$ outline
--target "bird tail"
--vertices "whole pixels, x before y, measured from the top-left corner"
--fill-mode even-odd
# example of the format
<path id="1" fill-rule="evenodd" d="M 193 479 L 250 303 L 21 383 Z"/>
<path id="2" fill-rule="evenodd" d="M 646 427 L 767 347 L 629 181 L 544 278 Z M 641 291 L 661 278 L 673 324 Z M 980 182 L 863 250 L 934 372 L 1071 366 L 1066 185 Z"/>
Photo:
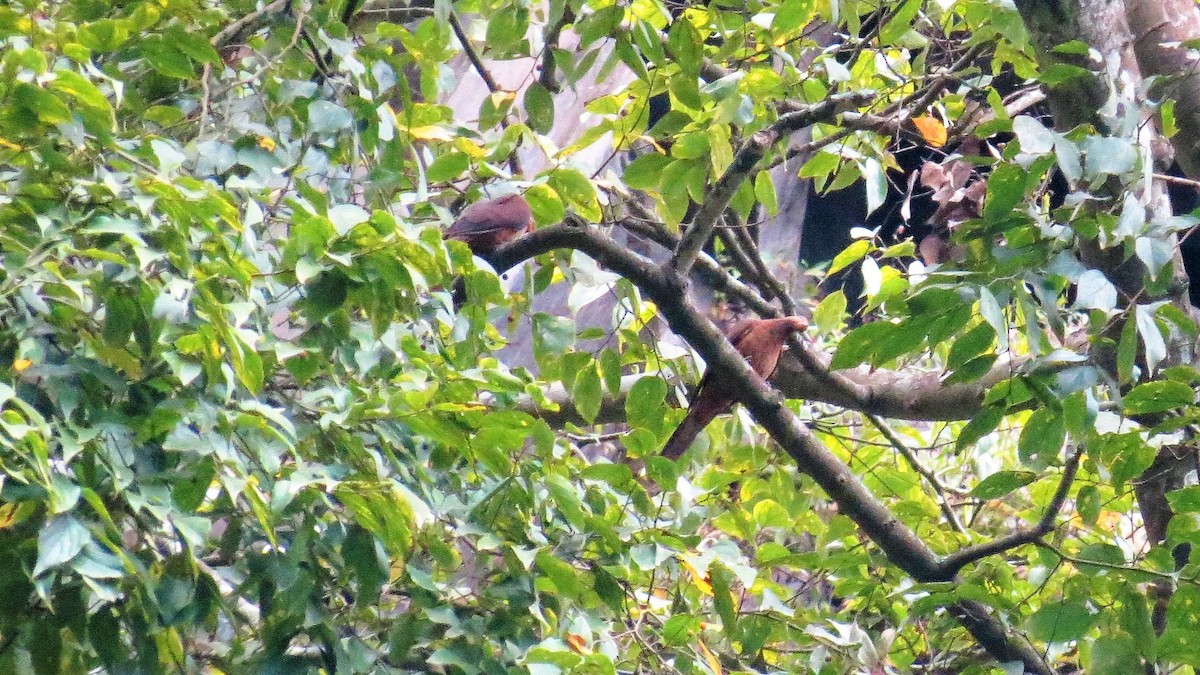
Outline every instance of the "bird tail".
<path id="1" fill-rule="evenodd" d="M 707 406 L 701 406 L 693 405 L 667 442 L 663 449 L 661 454 L 671 460 L 678 459 L 689 447 L 702 430 L 719 414 L 719 410 L 706 410 Z"/>

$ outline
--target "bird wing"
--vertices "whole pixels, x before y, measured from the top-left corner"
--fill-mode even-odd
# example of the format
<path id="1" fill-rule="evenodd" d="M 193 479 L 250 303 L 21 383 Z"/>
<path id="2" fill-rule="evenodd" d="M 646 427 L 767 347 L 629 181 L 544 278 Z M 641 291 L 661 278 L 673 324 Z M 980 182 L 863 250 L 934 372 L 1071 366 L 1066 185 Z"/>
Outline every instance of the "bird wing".
<path id="1" fill-rule="evenodd" d="M 447 237 L 481 234 L 503 231 L 516 231 L 528 227 L 530 218 L 527 207 L 521 208 L 523 202 L 494 200 L 486 202 L 478 202 L 466 208 L 446 232 Z"/>

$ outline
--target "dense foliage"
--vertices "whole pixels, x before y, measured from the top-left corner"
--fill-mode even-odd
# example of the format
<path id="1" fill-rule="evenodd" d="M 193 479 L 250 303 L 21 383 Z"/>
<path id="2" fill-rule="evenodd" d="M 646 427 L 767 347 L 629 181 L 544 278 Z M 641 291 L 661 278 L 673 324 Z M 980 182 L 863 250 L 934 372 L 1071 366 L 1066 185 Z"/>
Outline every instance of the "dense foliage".
<path id="1" fill-rule="evenodd" d="M 608 673 L 992 671 L 997 666 L 947 608 L 969 599 L 1052 662 L 1104 672 L 1140 672 L 1142 659 L 1200 667 L 1197 567 L 1176 565 L 1170 551 L 1200 535 L 1200 487 L 1168 493 L 1175 515 L 1163 545 L 1146 536 L 1133 488 L 1160 448 L 1184 442 L 1197 420 L 1187 347 L 1198 329 L 1177 297 L 1174 236 L 1196 221 L 1148 212 L 1147 109 L 1170 131 L 1171 108 L 1152 109 L 1105 74 L 1065 65 L 1041 69 L 1016 12 L 994 2 L 861 4 L 756 0 L 738 8 L 641 1 L 437 2 L 383 17 L 326 2 L 16 0 L 0 8 L 0 664 L 4 672 L 285 672 Z M 542 228 L 564 219 L 619 226 L 626 200 L 641 198 L 664 233 L 677 232 L 750 139 L 786 113 L 838 93 L 866 95 L 868 105 L 814 125 L 806 156 L 777 142 L 730 197 L 731 218 L 775 214 L 783 188 L 766 169 L 784 163 L 826 191 L 863 181 L 872 207 L 885 199 L 902 111 L 924 106 L 924 143 L 984 108 L 992 118 L 969 132 L 996 145 L 970 160 L 986 170 L 985 206 L 952 233 L 960 255 L 935 267 L 915 262 L 913 246 L 864 233 L 831 264 L 864 275 L 868 323 L 849 329 L 846 294 L 799 300 L 838 369 L 931 373 L 932 387 L 989 383 L 981 405 L 935 422 L 890 421 L 810 400 L 788 402 L 827 447 L 938 556 L 1051 519 L 1047 536 L 967 562 L 953 581 L 914 580 L 742 413 L 722 418 L 678 464 L 655 457 L 678 418 L 679 382 L 695 380 L 692 359 L 648 330 L 660 310 L 634 279 L 617 279 L 577 252 L 545 252 L 523 284 L 504 283 L 487 263 L 440 236 L 456 208 L 489 181 L 523 188 Z M 1050 86 L 1087 76 L 1113 84 L 1099 123 L 1058 133 L 1036 116 L 1007 114 L 990 76 L 1003 71 Z M 494 68 L 525 68 L 521 93 L 496 88 L 476 111 L 440 103 L 463 84 L 453 20 Z M 565 280 L 573 310 L 609 297 L 613 322 L 599 327 L 531 309 L 535 295 Z M 595 97 L 564 139 L 558 90 L 614 72 L 631 75 Z M 516 324 L 531 322 L 536 374 L 495 357 Z M 615 152 L 641 152 L 625 169 L 572 163 L 591 143 L 612 141 Z M 1080 250 L 1142 263 L 1137 296 Z M 648 98 L 666 92 L 672 111 L 648 133 Z M 555 415 L 554 388 L 567 391 L 581 426 Z M 565 27 L 578 35 L 578 48 L 547 47 Z M 1150 614 L 1161 597 L 1168 629 L 1156 636 Z M 837 26 L 830 39 L 811 27 L 820 19 Z M 1055 172 L 1071 194 L 1047 194 Z M 617 418 L 601 414 L 606 397 L 617 400 Z"/>

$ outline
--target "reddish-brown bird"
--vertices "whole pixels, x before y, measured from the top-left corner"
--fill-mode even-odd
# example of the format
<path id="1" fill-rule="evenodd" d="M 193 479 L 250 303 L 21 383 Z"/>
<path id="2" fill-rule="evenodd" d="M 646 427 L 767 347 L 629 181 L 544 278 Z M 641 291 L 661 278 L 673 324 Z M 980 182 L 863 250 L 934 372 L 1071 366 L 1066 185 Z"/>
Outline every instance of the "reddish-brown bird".
<path id="1" fill-rule="evenodd" d="M 534 222 L 530 206 L 521 194 L 512 194 L 495 199 L 477 202 L 464 209 L 454 223 L 444 232 L 444 239 L 462 241 L 477 255 L 487 255 L 521 235 L 533 230 Z"/>
<path id="2" fill-rule="evenodd" d="M 762 320 L 756 319 L 747 320 L 734 325 L 728 334 L 729 340 L 757 374 L 764 379 L 770 378 L 776 369 L 782 352 L 790 335 L 807 329 L 809 323 L 804 317 L 792 316 L 783 318 Z M 700 432 L 717 416 L 729 410 L 737 398 L 731 387 L 713 377 L 711 372 L 706 372 L 700 381 L 685 417 L 668 441 L 662 452 L 665 457 L 676 459 L 687 450 Z"/>

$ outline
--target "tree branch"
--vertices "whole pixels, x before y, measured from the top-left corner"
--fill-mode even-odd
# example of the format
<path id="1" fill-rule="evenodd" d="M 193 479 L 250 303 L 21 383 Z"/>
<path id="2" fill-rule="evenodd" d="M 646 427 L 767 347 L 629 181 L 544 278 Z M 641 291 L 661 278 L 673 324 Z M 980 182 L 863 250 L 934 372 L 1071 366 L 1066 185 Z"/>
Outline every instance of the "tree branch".
<path id="1" fill-rule="evenodd" d="M 1083 453 L 1082 449 L 1078 449 L 1067 458 L 1059 485 L 1045 512 L 1037 524 L 991 541 L 965 548 L 945 557 L 940 564 L 942 573 L 948 577 L 956 575 L 963 567 L 981 559 L 1027 544 L 1038 542 L 1041 538 L 1053 531 L 1057 517 L 1065 502 L 1074 479 Z"/>
<path id="2" fill-rule="evenodd" d="M 831 96 L 822 102 L 782 115 L 770 126 L 753 134 L 742 144 L 724 173 L 710 189 L 704 203 L 695 215 L 668 264 L 675 273 L 686 277 L 701 249 L 711 236 L 719 218 L 742 183 L 746 180 L 769 149 L 781 138 L 818 121 L 831 121 L 839 113 L 868 103 L 871 97 L 863 92 Z"/>
<path id="3" fill-rule="evenodd" d="M 784 404 L 783 396 L 762 380 L 711 321 L 704 317 L 686 300 L 686 279 L 667 267 L 657 266 L 590 228 L 556 226 L 534 232 L 497 251 L 490 261 L 499 272 L 535 255 L 560 247 L 576 249 L 594 258 L 601 265 L 630 280 L 655 304 L 672 329 L 693 347 L 706 362 L 708 371 L 727 383 L 731 391 L 735 391 L 749 413 L 793 459 L 801 471 L 812 477 L 838 506 L 840 513 L 851 518 L 894 564 L 920 582 L 951 581 L 954 577 L 917 535 L 896 518 L 884 504 L 876 499 L 849 468 L 832 454 Z M 954 604 L 950 610 L 992 656 L 1002 662 L 1020 660 L 1028 671 L 1047 675 L 1051 672 L 1041 657 L 1029 646 L 1008 635 L 1004 625 L 979 604 L 965 601 Z"/>
<path id="4" fill-rule="evenodd" d="M 766 318 L 774 318 L 782 316 L 779 309 L 771 305 L 750 287 L 743 282 L 731 276 L 723 266 L 705 253 L 701 252 L 697 258 L 695 268 L 696 275 L 710 288 L 738 299 L 760 316 Z M 651 213 L 635 200 L 626 204 L 635 215 L 617 222 L 622 228 L 646 238 L 668 250 L 673 250 L 678 244 L 679 239 L 660 225 Z"/>
<path id="5" fill-rule="evenodd" d="M 260 8 L 229 24 L 210 39 L 210 45 L 217 49 L 221 48 L 242 31 L 265 14 L 283 11 L 288 5 L 291 0 L 276 0 Z"/>
<path id="6" fill-rule="evenodd" d="M 818 351 L 802 338 L 794 338 L 789 344 L 789 350 L 770 382 L 788 398 L 814 401 L 885 418 L 926 421 L 960 421 L 969 419 L 979 412 L 985 392 L 992 386 L 1028 369 L 1029 359 L 1021 358 L 1002 362 L 974 383 L 945 385 L 937 372 L 912 373 L 863 367 L 842 371 L 830 371 L 826 368 L 832 355 Z M 583 424 L 569 393 L 551 389 L 546 396 L 559 405 L 558 411 L 544 411 L 530 397 L 522 397 L 516 405 L 519 409 L 542 418 L 553 425 L 569 422 Z M 621 396 L 605 400 L 595 423 L 621 422 L 624 418 L 624 397 L 637 379 L 657 374 L 630 375 L 622 380 Z M 813 365 L 806 367 L 800 363 L 806 359 Z M 760 313 L 761 316 L 778 316 L 772 313 Z"/>
<path id="7" fill-rule="evenodd" d="M 966 535 L 967 531 L 948 501 L 946 495 L 946 489 L 934 473 L 920 461 L 912 451 L 885 421 L 874 415 L 866 414 L 866 418 L 892 445 L 904 458 L 911 468 L 926 479 L 937 497 L 939 507 L 947 521 L 957 532 Z"/>
<path id="8" fill-rule="evenodd" d="M 451 11 L 449 15 L 449 23 L 464 52 L 474 68 L 487 87 L 490 93 L 494 94 L 500 91 L 499 87 L 479 55 L 474 48 L 456 12 Z M 511 169 L 518 176 L 523 176 L 524 172 L 520 162 L 516 148 L 514 148 L 508 158 Z M 501 127 L 508 128 L 507 114 L 500 120 Z"/>

